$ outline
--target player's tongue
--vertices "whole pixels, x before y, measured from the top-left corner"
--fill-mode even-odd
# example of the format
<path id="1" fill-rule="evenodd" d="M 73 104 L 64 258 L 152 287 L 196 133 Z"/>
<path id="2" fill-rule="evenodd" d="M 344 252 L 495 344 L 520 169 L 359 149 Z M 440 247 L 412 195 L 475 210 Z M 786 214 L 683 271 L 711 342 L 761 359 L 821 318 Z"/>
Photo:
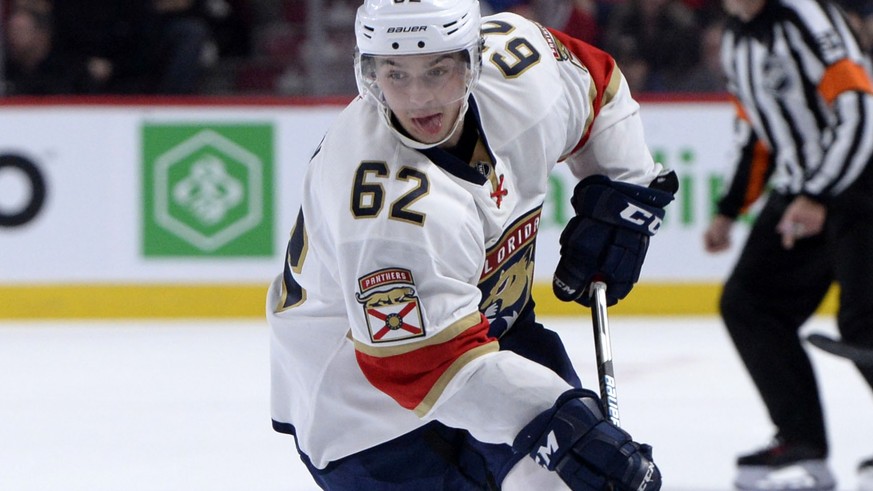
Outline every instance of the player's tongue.
<path id="1" fill-rule="evenodd" d="M 414 117 L 412 120 L 417 128 L 424 133 L 431 135 L 438 135 L 442 129 L 442 113 L 435 114 L 421 117 Z"/>

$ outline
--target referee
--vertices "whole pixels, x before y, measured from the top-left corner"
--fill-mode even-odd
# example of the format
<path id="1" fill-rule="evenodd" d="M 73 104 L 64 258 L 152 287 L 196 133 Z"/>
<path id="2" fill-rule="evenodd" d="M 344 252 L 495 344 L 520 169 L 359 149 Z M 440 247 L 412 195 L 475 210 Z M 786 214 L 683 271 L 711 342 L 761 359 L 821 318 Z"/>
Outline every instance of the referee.
<path id="1" fill-rule="evenodd" d="M 812 365 L 797 332 L 815 311 L 833 282 L 840 286 L 838 328 L 844 341 L 873 349 L 873 87 L 870 66 L 840 8 L 825 0 L 722 0 L 730 18 L 722 41 L 721 54 L 728 87 L 737 108 L 734 138 L 734 176 L 703 239 L 708 252 L 720 252 L 730 247 L 730 232 L 736 218 L 761 196 L 765 189 L 771 189 L 720 297 L 721 314 L 736 348 L 760 394 L 775 428 L 775 437 L 767 447 L 739 458 L 736 487 L 746 490 L 829 490 L 837 486 L 828 466 L 828 442 L 820 397 Z M 859 464 L 860 490 L 873 490 L 873 458 Z M 873 388 L 873 367 L 857 366 L 863 377 Z M 871 420 L 852 422 L 860 426 L 873 424 Z"/>

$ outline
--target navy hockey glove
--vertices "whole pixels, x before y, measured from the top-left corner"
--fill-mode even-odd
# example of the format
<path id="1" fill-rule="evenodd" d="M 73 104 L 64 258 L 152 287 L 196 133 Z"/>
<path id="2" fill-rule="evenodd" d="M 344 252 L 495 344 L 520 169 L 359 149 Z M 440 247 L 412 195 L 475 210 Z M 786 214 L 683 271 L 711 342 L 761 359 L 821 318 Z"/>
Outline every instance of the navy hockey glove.
<path id="1" fill-rule="evenodd" d="M 539 464 L 548 470 L 555 471 L 572 491 L 601 491 L 609 489 L 617 491 L 658 491 L 661 486 L 661 473 L 652 460 L 651 446 L 634 442 L 629 434 L 604 419 L 600 406 L 599 398 L 592 392 L 584 389 L 573 389 L 561 395 L 553 407 L 537 416 L 519 433 L 513 444 L 513 451 L 527 453 Z"/>
<path id="2" fill-rule="evenodd" d="M 671 202 L 679 184 L 673 171 L 661 176 L 649 187 L 614 181 L 600 175 L 587 177 L 576 185 L 571 202 L 576 213 L 566 226 L 560 238 L 560 260 L 553 277 L 553 291 L 561 301 L 576 301 L 586 306 L 591 306 L 587 288 L 596 277 L 607 284 L 607 305 L 613 305 L 626 296 L 638 280 L 649 243 L 649 237 L 655 234 L 665 214 L 664 207 Z"/>

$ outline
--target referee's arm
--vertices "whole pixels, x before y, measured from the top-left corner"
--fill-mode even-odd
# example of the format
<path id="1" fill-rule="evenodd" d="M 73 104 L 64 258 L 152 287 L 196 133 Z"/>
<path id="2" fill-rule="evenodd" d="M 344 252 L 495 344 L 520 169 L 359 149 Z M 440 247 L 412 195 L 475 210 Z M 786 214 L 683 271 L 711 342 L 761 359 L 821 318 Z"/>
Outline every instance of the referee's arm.
<path id="1" fill-rule="evenodd" d="M 757 137 L 750 124 L 745 110 L 739 100 L 733 96 L 732 100 L 736 109 L 736 114 L 734 124 L 734 143 L 737 150 L 732 166 L 734 173 L 724 195 L 717 203 L 717 213 L 733 219 L 746 212 L 751 205 L 763 194 L 768 180 L 774 169 L 772 154 L 762 141 Z"/>

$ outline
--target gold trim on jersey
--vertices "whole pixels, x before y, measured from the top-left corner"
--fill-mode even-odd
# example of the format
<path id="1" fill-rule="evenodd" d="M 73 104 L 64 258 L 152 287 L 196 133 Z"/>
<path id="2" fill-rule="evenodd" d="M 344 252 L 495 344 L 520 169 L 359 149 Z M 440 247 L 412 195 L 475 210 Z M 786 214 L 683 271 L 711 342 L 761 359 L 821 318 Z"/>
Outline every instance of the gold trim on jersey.
<path id="1" fill-rule="evenodd" d="M 590 127 L 593 123 L 595 115 L 594 101 L 596 100 L 597 94 L 597 89 L 593 79 L 589 85 L 587 102 L 588 108 L 588 114 L 581 135 L 588 135 Z M 566 156 L 562 156 L 561 159 L 562 160 L 568 156 L 569 154 Z"/>
<path id="2" fill-rule="evenodd" d="M 449 383 L 457 374 L 461 369 L 473 360 L 486 354 L 499 351 L 499 344 L 496 342 L 492 342 L 469 350 L 454 361 L 445 372 L 441 375 L 428 392 L 420 403 L 414 408 L 414 412 L 417 416 L 422 417 L 428 413 L 442 394 Z"/>
<path id="3" fill-rule="evenodd" d="M 306 290 L 301 288 L 300 297 L 294 304 L 286 305 L 289 293 L 285 281 L 282 281 L 280 285 L 280 300 L 278 304 L 273 307 L 273 312 L 277 314 L 281 313 L 296 307 L 304 303 L 307 299 L 307 294 Z"/>
<path id="4" fill-rule="evenodd" d="M 307 292 L 296 281 L 292 274 L 301 274 L 304 262 L 308 252 L 309 240 L 301 208 L 298 214 L 297 220 L 290 234 L 285 260 L 286 264 L 282 276 L 280 292 L 280 302 L 273 308 L 274 313 L 280 313 L 301 305 L 307 300 Z M 290 293 L 289 286 L 293 287 L 296 299 L 290 304 L 288 298 Z"/>
<path id="5" fill-rule="evenodd" d="M 416 342 L 395 346 L 373 346 L 362 342 L 356 339 L 353 339 L 356 350 L 366 355 L 381 358 L 405 354 L 425 347 L 444 343 L 454 338 L 468 329 L 482 322 L 480 311 L 475 311 L 452 324 L 433 336 Z"/>
<path id="6" fill-rule="evenodd" d="M 622 81 L 624 77 L 617 65 L 615 65 L 607 85 L 600 97 L 601 101 L 601 109 L 613 100 L 620 89 Z M 588 104 L 588 116 L 585 122 L 582 134 L 587 135 L 595 117 L 594 110 L 594 102 L 597 97 L 597 88 L 593 82 L 589 85 Z M 559 162 L 564 160 L 572 154 L 572 153 L 560 156 Z"/>
<path id="7" fill-rule="evenodd" d="M 602 98 L 601 108 L 608 104 L 616 95 L 619 92 L 621 83 L 624 77 L 618 65 L 615 65 Z"/>
<path id="8" fill-rule="evenodd" d="M 302 244 L 296 261 L 292 261 L 290 254 L 286 254 L 286 260 L 288 265 L 294 273 L 300 274 L 302 271 L 303 263 L 308 253 L 308 248 L 309 244 L 308 233 L 304 226 L 301 235 Z M 292 238 L 294 236 L 297 226 L 296 225 L 290 234 Z"/>
<path id="9" fill-rule="evenodd" d="M 476 145 L 474 146 L 474 150 L 470 159 L 470 163 L 476 165 L 483 162 L 489 166 L 489 170 L 487 174 L 483 174 L 484 177 L 490 177 L 494 166 L 494 162 L 485 144 L 480 136 L 478 136 Z"/>

